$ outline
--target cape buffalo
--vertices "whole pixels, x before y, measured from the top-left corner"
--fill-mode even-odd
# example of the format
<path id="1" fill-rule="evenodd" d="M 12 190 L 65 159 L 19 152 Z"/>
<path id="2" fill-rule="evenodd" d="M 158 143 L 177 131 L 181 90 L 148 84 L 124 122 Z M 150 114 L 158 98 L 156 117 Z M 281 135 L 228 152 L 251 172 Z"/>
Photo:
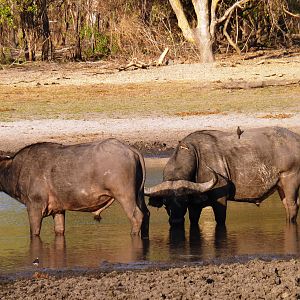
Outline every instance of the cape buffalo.
<path id="1" fill-rule="evenodd" d="M 238 138 L 236 132 L 225 132 L 214 130 L 205 130 L 192 133 L 183 139 L 178 145 L 165 167 L 163 175 L 164 182 L 153 187 L 145 189 L 145 194 L 151 197 L 148 204 L 159 207 L 164 205 L 169 215 L 169 221 L 171 225 L 184 223 L 184 216 L 188 208 L 191 226 L 198 223 L 202 208 L 206 206 L 212 206 L 217 224 L 225 225 L 227 200 L 255 203 L 258 206 L 264 199 L 277 190 L 285 207 L 287 220 L 291 222 L 296 222 L 299 205 L 298 195 L 300 183 L 300 136 L 287 129 L 278 127 L 267 127 L 256 129 L 248 129 Z M 205 183 L 200 183 L 211 179 L 212 180 Z"/>
<path id="2" fill-rule="evenodd" d="M 0 190 L 26 205 L 29 218 L 31 235 L 36 236 L 40 234 L 42 219 L 47 216 L 52 215 L 54 219 L 54 229 L 56 234 L 64 234 L 65 226 L 65 210 L 77 211 L 96 212 L 100 213 L 102 207 L 107 207 L 115 199 L 120 203 L 131 222 L 132 228 L 131 233 L 136 236 L 141 231 L 142 237 L 148 237 L 149 212 L 144 201 L 145 164 L 142 156 L 137 150 L 126 145 L 115 139 L 109 139 L 102 142 L 97 142 L 73 145 L 63 145 L 55 143 L 37 143 L 25 147 L 12 156 L 0 158 Z"/>

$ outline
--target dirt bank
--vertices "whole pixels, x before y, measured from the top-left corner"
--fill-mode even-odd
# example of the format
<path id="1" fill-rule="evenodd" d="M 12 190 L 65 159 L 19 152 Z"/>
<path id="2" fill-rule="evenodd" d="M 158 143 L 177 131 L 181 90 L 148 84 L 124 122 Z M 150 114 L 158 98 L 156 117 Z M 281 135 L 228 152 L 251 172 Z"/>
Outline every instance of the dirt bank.
<path id="1" fill-rule="evenodd" d="M 75 63 L 67 63 L 63 64 L 53 63 L 44 64 L 39 62 L 31 64 L 17 65 L 0 71 L 0 86 L 24 86 L 28 87 L 32 86 L 49 85 L 72 85 L 77 86 L 83 85 L 106 84 L 123 84 L 158 82 L 178 82 L 196 81 L 203 84 L 201 86 L 216 86 L 220 88 L 253 88 L 272 85 L 299 84 L 300 76 L 300 58 L 299 49 L 292 51 L 260 51 L 242 56 L 233 56 L 217 57 L 216 62 L 212 64 L 186 64 L 172 63 L 167 66 L 157 67 L 152 67 L 148 69 L 131 69 L 128 71 L 119 72 L 117 68 L 121 66 L 116 62 L 109 63 L 104 61 Z"/>
<path id="2" fill-rule="evenodd" d="M 284 119 L 270 118 L 261 118 L 259 113 L 255 115 L 235 114 L 182 117 L 160 117 L 146 118 L 136 117 L 120 119 L 107 118 L 102 120 L 26 120 L 11 122 L 0 122 L 0 139 L 1 141 L 0 150 L 5 151 L 14 151 L 28 144 L 45 141 L 67 143 L 65 144 L 74 143 L 85 142 L 113 137 L 117 138 L 135 146 L 145 154 L 152 154 L 169 153 L 177 145 L 178 141 L 191 132 L 202 129 L 213 129 L 230 130 L 235 131 L 238 124 L 245 130 L 252 127 L 273 126 L 281 126 L 289 128 L 300 134 L 300 114 L 296 112 L 293 116 Z"/>
<path id="3" fill-rule="evenodd" d="M 98 273 L 91 275 L 75 277 L 54 277 L 42 272 L 35 273 L 32 279 L 27 279 L 0 285 L 0 298 L 5 299 L 120 299 L 245 299 L 300 299 L 300 261 L 293 259 L 288 262 L 275 260 L 270 262 L 254 260 L 244 264 L 229 264 L 176 268 L 167 270 L 137 271 Z"/>

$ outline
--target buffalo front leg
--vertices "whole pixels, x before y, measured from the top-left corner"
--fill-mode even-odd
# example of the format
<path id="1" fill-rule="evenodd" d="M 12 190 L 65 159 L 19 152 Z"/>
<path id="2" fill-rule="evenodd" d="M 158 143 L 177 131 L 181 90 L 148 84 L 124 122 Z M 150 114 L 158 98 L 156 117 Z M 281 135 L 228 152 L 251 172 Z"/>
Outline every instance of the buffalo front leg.
<path id="1" fill-rule="evenodd" d="M 189 214 L 190 225 L 193 226 L 198 226 L 199 221 L 202 210 L 202 205 L 200 205 L 196 203 L 191 203 L 193 204 L 189 204 L 188 208 Z"/>
<path id="2" fill-rule="evenodd" d="M 28 206 L 27 209 L 30 226 L 30 232 L 31 236 L 39 236 L 40 234 L 42 222 L 42 218 L 43 218 L 42 214 L 42 210 L 33 206 Z"/>
<path id="3" fill-rule="evenodd" d="M 226 218 L 227 202 L 225 198 L 220 198 L 213 203 L 212 206 L 214 212 L 215 218 L 215 220 L 218 226 L 225 226 Z"/>
<path id="4" fill-rule="evenodd" d="M 64 235 L 65 227 L 65 212 L 63 211 L 64 212 L 54 214 L 53 216 L 54 222 L 54 230 L 56 235 Z"/>
<path id="5" fill-rule="evenodd" d="M 286 217 L 288 222 L 292 223 L 296 223 L 297 216 L 299 208 L 299 200 L 298 195 L 299 189 L 299 185 L 295 178 L 291 178 L 290 176 L 286 176 L 286 177 L 281 178 L 279 183 L 278 186 L 278 192 L 286 211 Z"/>

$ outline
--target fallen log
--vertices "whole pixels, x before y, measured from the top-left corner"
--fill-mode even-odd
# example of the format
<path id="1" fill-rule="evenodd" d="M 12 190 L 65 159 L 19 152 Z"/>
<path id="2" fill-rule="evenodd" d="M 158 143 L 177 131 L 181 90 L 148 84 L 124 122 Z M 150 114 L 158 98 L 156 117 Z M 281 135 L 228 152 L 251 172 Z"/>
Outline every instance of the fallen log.
<path id="1" fill-rule="evenodd" d="M 146 69 L 152 66 L 162 66 L 169 49 L 170 48 L 166 47 L 159 57 L 157 61 L 154 61 L 148 64 L 143 62 L 136 59 L 134 59 L 126 65 L 124 66 L 118 67 L 119 72 L 120 71 L 124 71 L 127 70 L 131 68 L 136 69 Z"/>

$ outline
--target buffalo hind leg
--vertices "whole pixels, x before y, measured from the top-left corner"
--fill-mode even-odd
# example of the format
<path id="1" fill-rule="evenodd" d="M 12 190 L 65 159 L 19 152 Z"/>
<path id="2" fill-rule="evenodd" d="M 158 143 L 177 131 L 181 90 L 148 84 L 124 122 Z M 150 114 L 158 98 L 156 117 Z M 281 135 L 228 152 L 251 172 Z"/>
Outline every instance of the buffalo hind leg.
<path id="1" fill-rule="evenodd" d="M 123 208 L 125 212 L 131 223 L 132 228 L 131 231 L 131 235 L 138 235 L 141 230 L 141 228 L 143 220 L 143 214 L 136 202 L 135 198 L 118 197 L 117 199 Z"/>
<path id="2" fill-rule="evenodd" d="M 131 222 L 132 226 L 131 235 L 138 235 L 141 231 L 144 216 L 143 214 L 139 207 L 136 205 L 132 215 Z"/>
<path id="3" fill-rule="evenodd" d="M 144 240 L 145 239 L 149 238 L 149 225 L 150 213 L 146 205 L 144 197 L 144 192 L 142 191 L 141 190 L 138 194 L 138 200 L 137 204 L 143 215 L 143 217 L 141 227 L 141 236 Z"/>
<path id="4" fill-rule="evenodd" d="M 299 208 L 299 199 L 298 195 L 299 189 L 299 185 L 294 178 L 291 178 L 288 176 L 281 178 L 279 183 L 278 186 L 278 192 L 286 211 L 286 216 L 287 220 L 291 223 L 296 223 L 297 216 Z"/>
<path id="5" fill-rule="evenodd" d="M 215 220 L 218 226 L 225 226 L 226 218 L 227 202 L 225 198 L 221 198 L 223 199 L 219 199 L 212 204 L 213 212 L 214 210 Z"/>
<path id="6" fill-rule="evenodd" d="M 57 213 L 53 215 L 54 223 L 54 230 L 56 235 L 64 235 L 65 227 L 65 212 L 63 211 L 64 212 Z"/>

